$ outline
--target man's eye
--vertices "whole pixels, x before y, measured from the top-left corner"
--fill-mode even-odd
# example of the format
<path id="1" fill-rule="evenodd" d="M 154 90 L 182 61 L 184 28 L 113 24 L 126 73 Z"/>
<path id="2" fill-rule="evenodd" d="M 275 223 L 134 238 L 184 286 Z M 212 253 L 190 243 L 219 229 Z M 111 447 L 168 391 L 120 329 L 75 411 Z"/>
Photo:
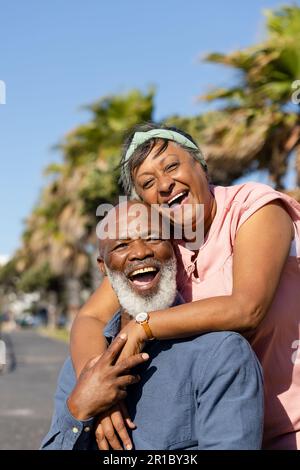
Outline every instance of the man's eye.
<path id="1" fill-rule="evenodd" d="M 117 245 L 113 248 L 113 251 L 120 249 L 122 249 L 128 246 L 127 245 L 126 243 L 121 243 Z"/>

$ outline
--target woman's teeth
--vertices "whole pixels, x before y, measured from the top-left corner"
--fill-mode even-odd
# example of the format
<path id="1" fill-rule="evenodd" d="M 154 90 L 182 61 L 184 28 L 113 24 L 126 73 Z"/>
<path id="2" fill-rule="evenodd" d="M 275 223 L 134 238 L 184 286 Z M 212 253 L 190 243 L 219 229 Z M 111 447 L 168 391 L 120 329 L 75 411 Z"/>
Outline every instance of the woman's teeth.
<path id="1" fill-rule="evenodd" d="M 187 196 L 187 191 L 184 191 L 176 195 L 168 201 L 169 208 L 175 205 L 180 204 L 182 202 L 182 198 L 186 196 Z"/>

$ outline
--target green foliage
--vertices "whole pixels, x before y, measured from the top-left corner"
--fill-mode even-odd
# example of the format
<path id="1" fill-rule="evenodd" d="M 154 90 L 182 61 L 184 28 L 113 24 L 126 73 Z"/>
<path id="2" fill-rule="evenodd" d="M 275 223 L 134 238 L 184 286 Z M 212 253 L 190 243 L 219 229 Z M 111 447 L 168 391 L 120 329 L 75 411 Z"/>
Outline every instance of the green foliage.
<path id="1" fill-rule="evenodd" d="M 46 167 L 44 171 L 44 175 L 46 176 L 51 175 L 57 175 L 63 173 L 64 169 L 64 167 L 62 164 L 52 163 Z"/>
<path id="2" fill-rule="evenodd" d="M 96 209 L 100 203 L 114 203 L 117 199 L 121 191 L 121 189 L 118 183 L 119 175 L 119 169 L 116 164 L 119 163 L 119 156 L 115 156 L 109 161 L 106 171 L 102 171 L 98 168 L 94 168 L 87 174 L 80 191 L 78 195 L 83 202 L 82 211 L 89 216 L 94 223 L 96 222 Z"/>
<path id="3" fill-rule="evenodd" d="M 32 292 L 38 290 L 51 290 L 51 288 L 57 289 L 57 278 L 52 274 L 51 269 L 48 263 L 45 263 L 40 266 L 33 266 L 23 272 L 19 280 L 17 285 L 18 289 L 24 292 Z"/>
<path id="4" fill-rule="evenodd" d="M 16 262 L 16 258 L 13 258 L 5 264 L 4 265 L 0 267 L 0 283 L 1 289 L 3 292 L 7 292 L 15 289 L 18 282 L 19 276 L 19 274 L 17 270 Z"/>
<path id="5" fill-rule="evenodd" d="M 293 82 L 300 77 L 300 8 L 296 6 L 289 6 L 266 12 L 267 20 L 266 36 L 263 42 L 229 54 L 213 53 L 206 56 L 208 62 L 230 66 L 237 73 L 238 81 L 228 88 L 214 88 L 200 98 L 206 101 L 221 100 L 220 118 L 213 122 L 202 134 L 204 147 L 213 176 L 218 175 L 220 181 L 224 180 L 226 172 L 228 182 L 240 175 L 245 174 L 253 168 L 267 169 L 277 189 L 284 189 L 284 177 L 287 171 L 288 159 L 292 151 L 296 149 L 300 141 L 300 125 L 299 106 L 291 104 Z M 300 164 L 296 165 L 300 176 Z"/>
<path id="6" fill-rule="evenodd" d="M 208 101 L 219 99 L 237 99 L 242 105 L 265 106 L 271 104 L 281 106 L 291 101 L 291 85 L 294 80 L 299 79 L 300 73 L 300 9 L 297 5 L 288 7 L 282 7 L 274 11 L 268 9 L 265 13 L 267 20 L 267 32 L 266 39 L 261 43 L 229 54 L 215 53 L 208 54 L 204 59 L 209 62 L 229 66 L 239 73 L 239 85 L 226 89 L 215 88 L 201 98 Z"/>
<path id="7" fill-rule="evenodd" d="M 104 202 L 115 203 L 121 190 L 118 183 L 121 148 L 126 130 L 138 123 L 152 118 L 154 91 L 151 89 L 145 94 L 135 90 L 123 95 L 104 97 L 86 108 L 91 112 L 91 120 L 68 133 L 58 147 L 62 153 L 62 163 L 49 165 L 46 170 L 46 174 L 52 177 L 43 190 L 36 206 L 27 220 L 23 236 L 22 254 L 23 258 L 23 272 L 19 287 L 23 290 L 28 291 L 36 287 L 46 288 L 51 281 L 53 272 L 58 276 L 70 273 L 84 275 L 89 266 L 89 254 L 87 246 L 95 236 L 96 210 L 99 204 Z"/>
<path id="8" fill-rule="evenodd" d="M 112 154 L 119 153 L 124 137 L 124 133 L 139 122 L 151 120 L 153 112 L 153 104 L 154 90 L 150 89 L 144 96 L 139 90 L 134 90 L 125 95 L 105 97 L 86 107 L 92 114 L 90 122 L 78 127 L 66 136 L 60 147 L 64 155 L 64 160 L 69 167 L 79 166 L 96 161 L 99 157 L 103 160 L 110 159 Z"/>

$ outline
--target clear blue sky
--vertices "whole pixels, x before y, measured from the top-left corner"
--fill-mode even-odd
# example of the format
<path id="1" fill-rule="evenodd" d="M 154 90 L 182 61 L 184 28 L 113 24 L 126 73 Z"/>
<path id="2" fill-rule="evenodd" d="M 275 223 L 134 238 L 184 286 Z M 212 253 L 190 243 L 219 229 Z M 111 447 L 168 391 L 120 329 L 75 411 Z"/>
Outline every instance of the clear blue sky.
<path id="1" fill-rule="evenodd" d="M 199 57 L 207 52 L 216 51 L 226 52 L 249 45 L 261 39 L 263 32 L 262 9 L 280 6 L 283 2 L 273 0 L 253 0 L 245 2 L 234 0 L 185 0 L 126 0 L 53 0 L 49 1 L 33 0 L 0 0 L 0 79 L 5 81 L 7 89 L 6 104 L 0 106 L 0 209 L 1 230 L 0 237 L 0 255 L 11 254 L 18 245 L 24 219 L 30 212 L 44 183 L 42 171 L 47 164 L 60 157 L 50 149 L 67 131 L 89 118 L 79 107 L 107 94 L 124 92 L 134 87 L 144 90 L 151 84 L 157 85 L 156 117 L 161 118 L 172 113 L 191 115 L 198 114 L 202 107 L 196 102 L 196 97 L 212 85 L 227 83 L 233 78 L 229 71 L 200 63 Z"/>

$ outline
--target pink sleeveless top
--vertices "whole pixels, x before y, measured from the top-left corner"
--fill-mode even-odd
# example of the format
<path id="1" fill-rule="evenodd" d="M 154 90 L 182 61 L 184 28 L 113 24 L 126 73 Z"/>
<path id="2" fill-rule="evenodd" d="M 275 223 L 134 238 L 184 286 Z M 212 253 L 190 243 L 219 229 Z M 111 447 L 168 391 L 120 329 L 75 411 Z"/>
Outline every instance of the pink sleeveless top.
<path id="1" fill-rule="evenodd" d="M 292 198 L 274 190 L 269 186 L 257 183 L 247 183 L 228 187 L 212 186 L 211 190 L 215 197 L 217 205 L 217 211 L 209 232 L 200 250 L 195 263 L 197 263 L 198 279 L 192 275 L 195 267 L 192 257 L 194 253 L 179 242 L 176 246 L 178 257 L 178 288 L 186 302 L 217 296 L 230 295 L 232 291 L 232 265 L 233 247 L 236 234 L 241 225 L 254 213 L 269 202 L 280 199 L 284 204 L 294 223 L 295 231 L 295 238 L 291 245 L 290 254 L 286 262 L 274 299 L 267 315 L 251 338 L 250 342 L 260 361 L 264 371 L 265 393 L 265 409 L 264 448 L 273 449 L 300 449 L 300 205 Z"/>

